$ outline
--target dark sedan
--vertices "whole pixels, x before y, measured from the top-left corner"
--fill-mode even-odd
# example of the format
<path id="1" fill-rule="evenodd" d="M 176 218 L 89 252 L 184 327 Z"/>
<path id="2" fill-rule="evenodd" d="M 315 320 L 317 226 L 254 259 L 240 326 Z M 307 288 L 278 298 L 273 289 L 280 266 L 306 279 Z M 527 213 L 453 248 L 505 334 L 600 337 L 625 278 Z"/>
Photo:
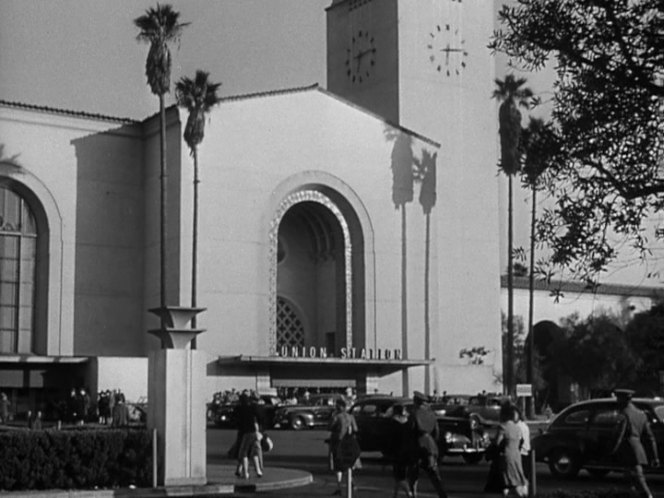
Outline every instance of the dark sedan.
<path id="1" fill-rule="evenodd" d="M 297 430 L 308 428 L 327 428 L 334 412 L 336 399 L 343 395 L 334 393 L 312 395 L 308 401 L 295 405 L 285 405 L 279 408 L 275 413 L 274 422 L 275 427 Z"/>
<path id="2" fill-rule="evenodd" d="M 236 427 L 235 413 L 238 403 L 213 404 L 209 404 L 207 417 L 209 421 L 213 422 L 216 426 L 220 427 L 231 428 Z M 273 428 L 276 411 L 281 404 L 281 400 L 275 396 L 267 395 L 260 395 L 260 401 L 255 402 L 261 423 L 266 428 Z"/>
<path id="3" fill-rule="evenodd" d="M 390 456 L 391 443 L 390 434 L 394 406 L 401 403 L 409 412 L 413 407 L 411 398 L 379 397 L 367 397 L 355 403 L 350 410 L 358 423 L 358 440 L 362 451 L 380 451 L 386 456 Z M 441 460 L 444 456 L 460 456 L 468 463 L 476 463 L 481 460 L 489 443 L 489 439 L 483 428 L 475 419 L 464 416 L 459 417 L 443 415 L 437 415 L 440 437 L 438 443 Z M 433 404 L 432 408 L 436 413 L 437 407 Z"/>
<path id="4" fill-rule="evenodd" d="M 606 398 L 579 402 L 568 407 L 556 416 L 546 430 L 533 438 L 532 445 L 537 461 L 547 462 L 552 475 L 569 478 L 576 476 L 581 469 L 585 469 L 593 475 L 602 476 L 613 470 L 622 471 L 617 454 L 613 450 L 618 443 L 620 422 L 620 415 L 617 400 L 613 398 Z M 650 422 L 660 454 L 664 454 L 664 400 L 656 399 L 635 398 L 633 402 L 637 408 L 645 412 Z"/>

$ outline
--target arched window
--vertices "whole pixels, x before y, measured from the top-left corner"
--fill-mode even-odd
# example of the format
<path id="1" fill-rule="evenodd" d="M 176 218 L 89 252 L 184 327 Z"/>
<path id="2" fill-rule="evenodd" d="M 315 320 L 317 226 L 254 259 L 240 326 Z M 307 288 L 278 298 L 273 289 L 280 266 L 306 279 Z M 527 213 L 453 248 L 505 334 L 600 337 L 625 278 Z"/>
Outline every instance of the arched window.
<path id="1" fill-rule="evenodd" d="M 32 351 L 34 320 L 36 252 L 37 254 L 37 226 L 34 215 L 25 200 L 15 192 L 5 187 L 0 186 L 0 353 L 24 353 Z"/>

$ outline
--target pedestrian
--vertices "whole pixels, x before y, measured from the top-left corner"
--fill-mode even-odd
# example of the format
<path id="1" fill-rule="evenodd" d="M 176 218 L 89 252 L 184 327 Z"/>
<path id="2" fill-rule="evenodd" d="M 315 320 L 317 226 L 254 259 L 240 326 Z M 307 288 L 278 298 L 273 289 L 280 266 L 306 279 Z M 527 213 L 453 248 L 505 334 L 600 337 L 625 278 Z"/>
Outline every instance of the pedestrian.
<path id="1" fill-rule="evenodd" d="M 35 430 L 42 430 L 42 423 L 43 415 L 41 410 L 37 410 L 34 416 L 31 411 L 28 411 L 28 424 L 30 429 Z"/>
<path id="2" fill-rule="evenodd" d="M 659 467 L 658 449 L 646 414 L 635 406 L 632 401 L 634 390 L 620 389 L 615 391 L 621 417 L 620 426 L 620 435 L 616 444 L 619 460 L 624 465 L 626 478 L 642 497 L 652 498 L 652 494 L 647 485 L 643 471 L 643 465 L 647 465 L 649 462 L 643 442 L 647 444 L 651 459 L 650 463 L 651 467 Z"/>
<path id="3" fill-rule="evenodd" d="M 335 473 L 337 485 L 334 495 L 341 495 L 342 487 L 343 474 L 353 468 L 359 458 L 359 445 L 357 445 L 356 437 L 358 430 L 356 421 L 352 414 L 348 413 L 347 408 L 347 401 L 342 397 L 336 398 L 335 407 L 329 427 L 330 432 L 330 436 L 328 440 L 329 448 L 328 452 L 330 469 Z M 349 452 L 346 444 L 353 444 L 358 447 L 353 448 Z"/>
<path id="4" fill-rule="evenodd" d="M 77 390 L 73 387 L 70 392 L 69 397 L 67 401 L 67 421 L 71 423 L 75 423 L 78 418 L 78 414 L 77 410 L 79 405 L 78 398 Z"/>
<path id="5" fill-rule="evenodd" d="M 431 409 L 427 397 L 422 393 L 415 390 L 413 398 L 414 407 L 408 421 L 411 438 L 411 442 L 415 449 L 415 454 L 408 465 L 407 474 L 412 497 L 416 498 L 420 468 L 425 471 L 434 487 L 439 498 L 447 497 L 438 467 L 438 442 L 440 435 L 436 415 Z"/>
<path id="6" fill-rule="evenodd" d="M 394 484 L 393 498 L 397 498 L 400 490 L 403 490 L 408 498 L 412 497 L 412 491 L 407 479 L 407 471 L 408 465 L 413 459 L 413 447 L 411 440 L 408 423 L 408 416 L 402 404 L 398 404 L 393 407 L 393 412 L 391 420 L 391 427 L 389 433 L 392 439 L 390 446 L 390 455 L 392 459 Z"/>
<path id="7" fill-rule="evenodd" d="M 505 498 L 513 491 L 520 497 L 525 497 L 528 493 L 528 482 L 523 471 L 521 455 L 520 449 L 522 444 L 522 434 L 521 430 L 517 425 L 518 413 L 516 409 L 510 402 L 501 406 L 500 419 L 500 424 L 495 439 L 495 443 L 501 452 L 499 457 L 503 486 L 502 494 Z"/>
<path id="8" fill-rule="evenodd" d="M 9 410 L 10 402 L 6 393 L 2 392 L 0 395 L 0 423 L 7 424 L 9 420 Z"/>
<path id="9" fill-rule="evenodd" d="M 234 415 L 238 425 L 238 432 L 237 436 L 238 444 L 238 466 L 236 470 L 236 475 L 245 479 L 250 478 L 249 469 L 249 459 L 252 460 L 257 477 L 261 478 L 263 474 L 262 459 L 262 450 L 260 444 L 262 437 L 258 412 L 255 404 L 251 403 L 250 397 L 248 392 L 243 392 L 239 398 L 239 405 L 236 407 Z"/>
<path id="10" fill-rule="evenodd" d="M 111 426 L 115 428 L 125 427 L 129 425 L 129 409 L 125 403 L 122 399 L 118 399 L 113 407 L 112 418 Z"/>
<path id="11" fill-rule="evenodd" d="M 530 454 L 531 450 L 530 435 L 530 429 L 523 416 L 522 412 L 516 407 L 517 421 L 516 423 L 521 432 L 521 441 L 520 450 L 522 465 L 526 479 L 529 481 L 531 480 L 531 461 Z"/>

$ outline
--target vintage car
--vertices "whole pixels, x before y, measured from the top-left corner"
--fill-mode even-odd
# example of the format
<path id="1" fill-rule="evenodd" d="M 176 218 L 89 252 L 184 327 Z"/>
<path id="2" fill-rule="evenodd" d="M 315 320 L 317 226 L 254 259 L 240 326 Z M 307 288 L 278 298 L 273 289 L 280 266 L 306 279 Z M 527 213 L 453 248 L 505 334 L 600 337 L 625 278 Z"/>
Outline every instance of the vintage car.
<path id="1" fill-rule="evenodd" d="M 325 428 L 328 426 L 335 408 L 336 399 L 343 395 L 335 393 L 328 394 L 318 394 L 312 395 L 308 401 L 295 405 L 288 405 L 279 407 L 275 413 L 274 422 L 274 427 L 279 428 L 289 428 L 295 430 L 299 430 L 307 428 Z"/>
<path id="2" fill-rule="evenodd" d="M 238 402 L 228 403 L 218 404 L 210 403 L 207 408 L 207 413 L 208 421 L 219 427 L 228 428 L 232 428 L 236 427 L 235 412 Z M 261 423 L 265 429 L 272 428 L 274 424 L 275 414 L 282 401 L 278 397 L 270 395 L 261 395 L 259 404 L 257 402 L 257 409 Z"/>
<path id="3" fill-rule="evenodd" d="M 442 405 L 440 409 L 441 414 L 446 414 L 455 413 L 457 416 L 464 412 L 471 414 L 481 424 L 488 426 L 497 426 L 499 423 L 500 413 L 500 409 L 503 403 L 508 402 L 509 398 L 499 394 L 493 393 L 488 394 L 468 395 L 450 395 L 438 405 Z"/>
<path id="4" fill-rule="evenodd" d="M 358 441 L 362 451 L 381 451 L 385 457 L 391 457 L 391 419 L 396 405 L 401 404 L 408 411 L 412 411 L 413 403 L 411 398 L 387 397 L 368 397 L 360 400 L 353 405 L 350 411 L 356 419 L 358 426 Z M 478 463 L 483 457 L 490 441 L 483 427 L 473 418 L 466 416 L 457 417 L 437 414 L 440 437 L 438 442 L 440 459 L 446 456 L 460 456 L 468 463 Z M 440 405 L 432 404 L 432 410 L 437 413 L 440 409 Z"/>
<path id="5" fill-rule="evenodd" d="M 603 476 L 610 472 L 623 470 L 618 460 L 618 452 L 614 451 L 620 437 L 620 415 L 617 400 L 613 397 L 579 402 L 571 405 L 558 414 L 544 431 L 532 438 L 532 446 L 537 461 L 546 462 L 552 474 L 559 477 L 570 478 L 575 477 L 580 470 L 585 469 L 594 476 Z M 664 400 L 645 398 L 634 398 L 633 402 L 635 406 L 645 412 L 650 422 L 660 455 L 664 453 Z"/>

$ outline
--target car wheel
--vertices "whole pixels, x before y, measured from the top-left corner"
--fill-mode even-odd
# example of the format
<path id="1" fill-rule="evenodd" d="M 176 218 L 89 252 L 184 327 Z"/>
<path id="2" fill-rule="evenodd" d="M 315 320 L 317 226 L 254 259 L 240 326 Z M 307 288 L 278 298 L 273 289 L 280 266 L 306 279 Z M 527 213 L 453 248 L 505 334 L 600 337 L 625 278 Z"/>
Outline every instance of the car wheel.
<path id="1" fill-rule="evenodd" d="M 609 474 L 610 470 L 609 469 L 589 468 L 591 469 L 587 469 L 587 470 L 591 476 L 599 478 L 604 477 Z"/>
<path id="2" fill-rule="evenodd" d="M 463 459 L 467 464 L 472 465 L 479 463 L 482 459 L 483 458 L 483 454 L 479 453 L 468 453 L 470 454 L 465 454 L 463 455 Z"/>
<path id="3" fill-rule="evenodd" d="M 560 448 L 561 449 L 554 450 L 549 458 L 549 468 L 552 474 L 557 477 L 572 478 L 576 476 L 580 469 L 580 464 L 578 455 L 574 452 L 568 449 Z"/>
<path id="4" fill-rule="evenodd" d="M 300 430 L 305 428 L 306 426 L 305 421 L 302 417 L 298 416 L 294 417 L 290 420 L 290 425 L 291 429 L 296 430 Z"/>

